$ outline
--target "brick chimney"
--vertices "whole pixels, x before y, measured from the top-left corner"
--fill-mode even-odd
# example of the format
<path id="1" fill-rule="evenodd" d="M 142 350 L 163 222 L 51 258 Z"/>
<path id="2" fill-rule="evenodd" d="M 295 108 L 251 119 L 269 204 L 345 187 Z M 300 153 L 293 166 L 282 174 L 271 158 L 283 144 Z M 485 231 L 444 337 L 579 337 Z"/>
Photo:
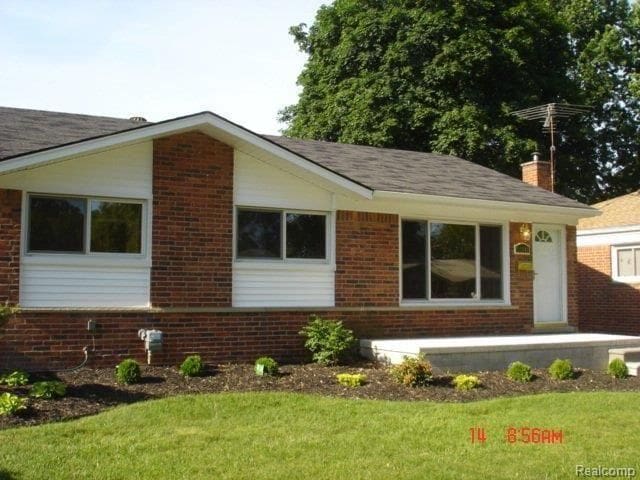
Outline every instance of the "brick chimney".
<path id="1" fill-rule="evenodd" d="M 522 181 L 529 184 L 543 188 L 553 192 L 552 183 L 551 167 L 550 162 L 540 160 L 540 153 L 534 152 L 532 161 L 521 164 L 522 172 Z"/>

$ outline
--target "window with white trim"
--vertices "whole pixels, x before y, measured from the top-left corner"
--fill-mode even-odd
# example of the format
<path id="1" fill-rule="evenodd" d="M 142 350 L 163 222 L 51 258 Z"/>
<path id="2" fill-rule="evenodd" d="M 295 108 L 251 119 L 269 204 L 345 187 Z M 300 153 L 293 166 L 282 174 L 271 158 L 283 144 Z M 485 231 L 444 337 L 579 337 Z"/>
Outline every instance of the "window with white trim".
<path id="1" fill-rule="evenodd" d="M 241 259 L 280 259 L 305 260 L 318 261 L 327 259 L 327 213 L 319 213 L 303 212 L 280 210 L 269 210 L 245 208 L 238 208 L 236 222 L 236 258 Z"/>
<path id="2" fill-rule="evenodd" d="M 631 245 L 629 246 L 622 246 L 612 247 L 612 264 L 613 278 L 617 280 L 627 282 L 640 283 L 640 245 Z"/>
<path id="3" fill-rule="evenodd" d="M 503 230 L 501 225 L 467 224 L 402 220 L 402 300 L 504 300 L 503 283 Z"/>
<path id="4" fill-rule="evenodd" d="M 40 195 L 29 195 L 28 214 L 27 251 L 31 253 L 106 254 L 142 254 L 143 203 L 139 201 L 116 199 L 104 199 L 87 197 Z"/>

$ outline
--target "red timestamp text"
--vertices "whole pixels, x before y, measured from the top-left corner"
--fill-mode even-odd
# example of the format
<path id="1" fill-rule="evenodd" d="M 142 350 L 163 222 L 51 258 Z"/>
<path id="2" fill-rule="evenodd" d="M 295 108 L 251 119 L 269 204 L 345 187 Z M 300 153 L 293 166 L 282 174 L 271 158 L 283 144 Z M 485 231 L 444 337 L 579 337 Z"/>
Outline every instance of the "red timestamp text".
<path id="1" fill-rule="evenodd" d="M 523 426 L 519 427 L 509 426 L 505 431 L 505 439 L 507 443 L 514 444 L 518 443 L 545 444 L 561 444 L 565 442 L 564 433 L 562 429 L 554 429 L 530 427 Z"/>

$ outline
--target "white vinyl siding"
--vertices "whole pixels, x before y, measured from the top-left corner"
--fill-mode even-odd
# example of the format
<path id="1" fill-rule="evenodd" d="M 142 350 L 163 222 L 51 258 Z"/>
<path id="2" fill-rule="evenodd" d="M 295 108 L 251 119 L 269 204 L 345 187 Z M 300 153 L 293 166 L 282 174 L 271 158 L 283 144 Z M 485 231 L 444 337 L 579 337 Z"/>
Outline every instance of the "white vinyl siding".
<path id="1" fill-rule="evenodd" d="M 233 268 L 233 307 L 330 307 L 335 305 L 334 224 L 335 215 L 328 214 L 327 225 L 326 261 L 297 259 L 293 261 L 248 259 L 235 260 Z M 332 212 L 332 193 L 279 168 L 270 165 L 254 157 L 240 151 L 236 150 L 234 170 L 234 203 L 237 207 L 262 209 L 305 210 L 316 212 Z"/>
<path id="2" fill-rule="evenodd" d="M 334 305 L 335 276 L 334 269 L 329 265 L 301 266 L 284 265 L 280 268 L 244 263 L 234 265 L 233 280 L 233 307 L 316 307 L 323 306 L 330 307 Z"/>
<path id="3" fill-rule="evenodd" d="M 285 171 L 267 164 L 258 159 L 240 151 L 236 150 L 234 164 L 234 203 L 237 205 L 263 207 L 290 208 L 301 210 L 310 210 L 327 211 L 332 208 L 332 193 Z"/>
<path id="4" fill-rule="evenodd" d="M 150 303 L 150 288 L 151 252 L 149 247 L 151 227 L 152 181 L 152 142 L 146 142 L 68 160 L 0 177 L 0 188 L 10 188 L 23 190 L 23 229 L 20 282 L 20 305 L 25 308 L 115 308 L 148 307 Z M 61 195 L 73 195 L 139 201 L 144 202 L 143 215 L 143 237 L 147 244 L 142 246 L 142 255 L 104 253 L 87 255 L 35 253 L 26 252 L 28 194 Z"/>
<path id="5" fill-rule="evenodd" d="M 58 308 L 71 307 L 149 307 L 150 268 L 146 267 L 113 266 L 106 262 L 101 265 L 88 266 L 70 265 L 62 261 L 48 264 L 23 262 L 21 268 L 20 306 L 32 308 L 54 307 Z"/>

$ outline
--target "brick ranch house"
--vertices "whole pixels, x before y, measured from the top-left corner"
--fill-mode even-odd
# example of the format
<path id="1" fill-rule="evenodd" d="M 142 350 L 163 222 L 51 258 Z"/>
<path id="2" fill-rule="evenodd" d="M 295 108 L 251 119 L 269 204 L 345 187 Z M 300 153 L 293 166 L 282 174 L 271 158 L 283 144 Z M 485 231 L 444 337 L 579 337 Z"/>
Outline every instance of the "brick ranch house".
<path id="1" fill-rule="evenodd" d="M 597 209 L 603 213 L 596 218 L 585 218 L 579 222 L 577 235 L 579 275 L 580 328 L 585 331 L 618 333 L 633 335 L 640 335 L 640 191 L 628 194 L 593 205 Z"/>
<path id="2" fill-rule="evenodd" d="M 164 331 L 164 346 L 153 362 L 175 363 L 194 351 L 210 362 L 253 360 L 264 353 L 287 362 L 307 357 L 298 332 L 312 313 L 342 320 L 360 336 L 381 338 L 531 333 L 548 326 L 578 327 L 575 226 L 580 218 L 598 214 L 593 208 L 456 157 L 260 135 L 207 111 L 158 123 L 8 108 L 0 108 L 0 302 L 20 305 L 21 311 L 6 323 L 0 336 L 0 363 L 3 367 L 54 368 L 74 366 L 82 360 L 82 348 L 93 343 L 88 321 L 95 321 L 95 347 L 91 347 L 90 366 L 110 366 L 126 355 L 145 360 L 143 344 L 137 337 L 138 328 L 156 328 Z M 549 166 L 536 160 L 523 165 L 524 182 L 549 187 Z"/>

